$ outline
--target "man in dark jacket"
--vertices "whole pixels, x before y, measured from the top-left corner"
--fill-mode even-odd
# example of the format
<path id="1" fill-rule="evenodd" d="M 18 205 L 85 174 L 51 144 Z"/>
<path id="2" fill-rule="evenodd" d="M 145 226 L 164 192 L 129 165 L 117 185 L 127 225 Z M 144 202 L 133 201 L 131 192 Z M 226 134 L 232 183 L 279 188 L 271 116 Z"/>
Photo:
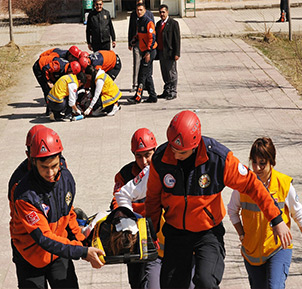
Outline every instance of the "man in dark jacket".
<path id="1" fill-rule="evenodd" d="M 132 92 L 137 90 L 138 83 L 138 76 L 141 57 L 139 49 L 139 44 L 137 38 L 136 40 L 137 28 L 138 16 L 136 10 L 137 9 L 133 10 L 130 16 L 129 22 L 128 33 L 128 49 L 133 52 L 133 77 Z M 146 9 L 146 14 L 154 23 L 155 25 L 154 17 L 153 13 L 151 11 L 147 10 Z M 136 0 L 136 4 L 140 3 L 144 4 L 146 2 L 143 0 Z"/>
<path id="2" fill-rule="evenodd" d="M 112 46 L 114 49 L 116 45 L 115 38 L 115 33 L 111 19 L 110 12 L 103 8 L 103 0 L 94 0 L 94 10 L 89 13 L 87 22 L 86 33 L 86 39 L 88 44 L 88 48 L 95 52 L 99 50 L 110 50 L 110 37 L 112 40 Z"/>
<path id="3" fill-rule="evenodd" d="M 158 46 L 157 49 L 163 81 L 164 81 L 164 90 L 162 94 L 157 97 L 160 98 L 164 98 L 168 101 L 177 97 L 177 80 L 178 78 L 176 61 L 180 58 L 180 31 L 178 22 L 173 19 L 169 17 L 168 6 L 164 4 L 159 6 L 159 11 L 161 20 L 158 21 L 156 25 L 156 34 Z"/>

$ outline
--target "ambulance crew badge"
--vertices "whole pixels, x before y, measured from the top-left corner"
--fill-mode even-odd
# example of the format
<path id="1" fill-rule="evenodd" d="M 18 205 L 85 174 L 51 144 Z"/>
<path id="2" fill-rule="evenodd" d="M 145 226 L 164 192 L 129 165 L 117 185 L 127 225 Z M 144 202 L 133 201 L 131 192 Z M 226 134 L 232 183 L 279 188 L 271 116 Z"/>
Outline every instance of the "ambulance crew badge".
<path id="1" fill-rule="evenodd" d="M 164 183 L 167 188 L 173 188 L 175 186 L 176 182 L 175 178 L 170 174 L 166 174 L 164 177 Z"/>
<path id="2" fill-rule="evenodd" d="M 202 188 L 206 188 L 210 185 L 211 181 L 209 175 L 207 174 L 205 174 L 201 176 L 198 181 L 200 187 Z"/>
<path id="3" fill-rule="evenodd" d="M 33 211 L 31 212 L 27 215 L 26 214 L 25 218 L 29 225 L 33 226 L 35 224 L 40 220 L 36 212 Z"/>
<path id="4" fill-rule="evenodd" d="M 138 175 L 133 179 L 133 183 L 135 186 L 139 184 L 144 176 L 145 175 L 143 171 L 142 171 L 138 174 L 140 175 Z"/>
<path id="5" fill-rule="evenodd" d="M 70 204 L 72 200 L 72 196 L 71 192 L 67 192 L 66 196 L 65 197 L 65 201 L 67 205 L 68 207 L 69 205 Z"/>

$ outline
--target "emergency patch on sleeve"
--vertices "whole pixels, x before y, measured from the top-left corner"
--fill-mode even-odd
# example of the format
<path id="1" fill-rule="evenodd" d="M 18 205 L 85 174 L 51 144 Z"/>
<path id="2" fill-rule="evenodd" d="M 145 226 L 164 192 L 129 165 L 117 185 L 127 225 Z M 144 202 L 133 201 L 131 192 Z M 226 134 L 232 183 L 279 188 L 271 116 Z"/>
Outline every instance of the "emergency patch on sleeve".
<path id="1" fill-rule="evenodd" d="M 298 202 L 299 202 L 299 198 L 297 194 L 297 192 L 295 196 L 295 201 Z"/>
<path id="2" fill-rule="evenodd" d="M 139 184 L 144 176 L 145 175 L 143 171 L 142 171 L 133 179 L 133 183 L 135 186 Z"/>
<path id="3" fill-rule="evenodd" d="M 238 165 L 238 169 L 239 173 L 243 176 L 247 175 L 248 172 L 247 169 L 243 164 L 239 163 Z"/>
<path id="4" fill-rule="evenodd" d="M 40 220 L 36 212 L 33 211 L 31 212 L 27 215 L 25 216 L 26 220 L 27 221 L 29 225 L 33 225 L 37 223 Z"/>
<path id="5" fill-rule="evenodd" d="M 153 33 L 153 29 L 151 27 L 149 30 L 149 33 Z"/>

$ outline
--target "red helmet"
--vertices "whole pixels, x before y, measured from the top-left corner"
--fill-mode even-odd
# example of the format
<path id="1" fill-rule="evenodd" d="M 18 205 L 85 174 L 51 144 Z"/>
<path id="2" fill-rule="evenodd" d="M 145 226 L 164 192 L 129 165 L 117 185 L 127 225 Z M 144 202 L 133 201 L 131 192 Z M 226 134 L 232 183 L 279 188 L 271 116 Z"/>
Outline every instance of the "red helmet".
<path id="1" fill-rule="evenodd" d="M 45 127 L 38 130 L 35 134 L 32 139 L 30 151 L 30 157 L 36 158 L 53 156 L 54 155 L 59 153 L 63 151 L 63 147 L 60 139 L 57 133 L 56 132 L 49 128 Z"/>
<path id="2" fill-rule="evenodd" d="M 80 55 L 80 59 L 82 57 L 88 57 L 89 55 L 89 53 L 85 51 L 81 51 Z"/>
<path id="3" fill-rule="evenodd" d="M 91 64 L 91 62 L 90 58 L 81 56 L 79 60 L 80 66 L 82 67 L 82 71 L 85 71 L 86 67 Z"/>
<path id="4" fill-rule="evenodd" d="M 26 144 L 25 144 L 28 148 L 31 144 L 31 142 L 33 137 L 38 130 L 42 128 L 46 128 L 45 127 L 44 125 L 36 125 L 32 127 L 28 132 L 26 138 Z"/>
<path id="5" fill-rule="evenodd" d="M 131 141 L 131 150 L 133 153 L 146 151 L 149 150 L 156 148 L 157 144 L 156 139 L 154 135 L 149 129 L 145 128 L 139 128 L 133 135 Z"/>
<path id="6" fill-rule="evenodd" d="M 184 151 L 192 149 L 198 146 L 201 140 L 201 125 L 200 121 L 198 117 L 194 112 L 186 110 L 179 113 L 174 116 L 167 130 L 167 136 L 169 144 L 176 149 Z"/>
<path id="7" fill-rule="evenodd" d="M 68 51 L 69 51 L 70 54 L 77 58 L 79 58 L 81 53 L 81 50 L 76 46 L 71 46 Z"/>
<path id="8" fill-rule="evenodd" d="M 79 73 L 80 71 L 81 73 L 81 66 L 79 62 L 77 61 L 73 61 L 67 64 L 67 69 L 65 70 L 68 70 L 69 66 L 73 74 L 75 74 L 75 75 Z"/>

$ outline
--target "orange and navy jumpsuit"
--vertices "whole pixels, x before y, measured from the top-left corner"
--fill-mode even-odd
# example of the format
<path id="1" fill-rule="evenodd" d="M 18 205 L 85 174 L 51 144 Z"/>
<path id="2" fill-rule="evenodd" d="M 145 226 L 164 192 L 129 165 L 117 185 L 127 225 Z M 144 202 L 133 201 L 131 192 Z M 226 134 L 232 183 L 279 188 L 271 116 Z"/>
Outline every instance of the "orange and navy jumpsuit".
<path id="1" fill-rule="evenodd" d="M 42 89 L 45 100 L 50 89 L 48 81 L 55 83 L 57 79 L 61 76 L 66 73 L 65 67 L 68 62 L 67 58 L 68 50 L 62 50 L 58 48 L 53 48 L 55 49 L 50 49 L 44 52 L 40 55 L 38 60 L 34 63 L 33 67 L 33 71 L 36 78 Z"/>
<path id="2" fill-rule="evenodd" d="M 224 271 L 224 259 L 225 253 L 223 237 L 225 232 L 222 222 L 226 212 L 220 192 L 227 186 L 249 195 L 258 205 L 268 220 L 274 226 L 282 221 L 281 212 L 274 202 L 269 193 L 253 172 L 242 165 L 229 149 L 213 139 L 203 136 L 201 142 L 191 156 L 183 161 L 175 160 L 170 144 L 166 143 L 160 146 L 153 155 L 147 187 L 147 194 L 145 203 L 146 209 L 146 217 L 151 217 L 154 227 L 158 229 L 161 212 L 164 208 L 166 222 L 163 227 L 163 233 L 165 237 L 165 250 L 161 274 L 161 288 L 187 288 L 190 281 L 192 259 L 194 255 L 196 267 L 193 282 L 197 288 L 218 288 Z"/>
<path id="3" fill-rule="evenodd" d="M 114 51 L 110 50 L 100 50 L 98 51 L 93 53 L 89 55 L 89 57 L 91 61 L 91 65 L 93 65 L 97 70 L 100 69 L 104 70 L 113 80 L 115 80 L 121 69 L 121 61 L 119 57 Z"/>
<path id="4" fill-rule="evenodd" d="M 62 274 L 61 270 L 55 273 L 50 269 L 63 261 L 70 271 L 67 275 L 73 276 L 69 283 L 78 287 L 73 265 L 71 259 L 77 259 L 87 256 L 88 247 L 83 247 L 82 242 L 85 238 L 80 229 L 76 220 L 76 215 L 73 210 L 73 203 L 75 195 L 75 182 L 69 170 L 63 167 L 59 171 L 56 182 L 52 183 L 46 182 L 39 174 L 34 166 L 22 179 L 17 185 L 13 194 L 14 200 L 14 211 L 11 222 L 11 235 L 13 250 L 13 261 L 16 263 L 19 288 L 34 276 L 30 274 L 37 274 L 42 278 L 49 274 L 54 274 L 53 279 L 56 274 Z M 68 239 L 68 227 L 73 235 L 73 240 Z"/>
<path id="5" fill-rule="evenodd" d="M 142 57 L 139 70 L 138 79 L 138 85 L 148 90 L 149 96 L 157 98 L 156 96 L 153 79 L 153 61 L 156 56 L 156 49 L 157 45 L 156 38 L 155 26 L 153 21 L 148 17 L 146 13 L 138 19 L 137 24 L 137 33 L 136 37 L 138 41 L 139 45 L 139 49 Z M 146 53 L 150 53 L 150 60 L 148 63 L 145 61 L 145 57 Z"/>

